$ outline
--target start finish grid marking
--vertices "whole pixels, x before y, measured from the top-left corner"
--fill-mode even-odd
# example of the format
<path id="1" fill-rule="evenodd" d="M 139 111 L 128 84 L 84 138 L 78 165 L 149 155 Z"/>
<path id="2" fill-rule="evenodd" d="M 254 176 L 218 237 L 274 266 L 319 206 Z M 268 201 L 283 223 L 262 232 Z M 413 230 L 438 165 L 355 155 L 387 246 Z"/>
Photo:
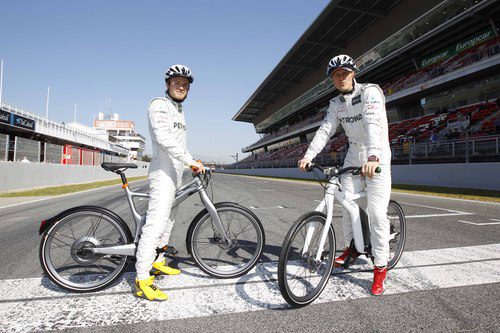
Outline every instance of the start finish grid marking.
<path id="1" fill-rule="evenodd" d="M 210 316 L 216 314 L 226 314 L 288 307 L 281 296 L 277 284 L 277 263 L 272 262 L 257 265 L 248 275 L 236 279 L 226 280 L 219 280 L 208 277 L 197 269 L 187 269 L 179 276 L 170 276 L 158 281 L 158 286 L 166 291 L 170 297 L 168 301 L 159 303 L 135 298 L 132 294 L 133 282 L 133 273 L 126 273 L 119 284 L 102 292 L 87 294 L 69 294 L 55 287 L 46 278 L 18 279 L 0 281 L 0 327 L 2 332 L 30 332 L 83 327 L 123 325 L 141 322 Z M 388 274 L 386 295 L 427 290 L 494 283 L 500 283 L 500 244 L 492 244 L 477 246 L 410 252 L 405 253 L 397 267 Z M 331 302 L 370 297 L 371 272 L 351 272 L 341 275 L 339 270 L 335 269 L 325 290 L 316 303 Z M 370 268 L 366 261 L 362 264 L 352 266 L 353 270 L 361 270 Z M 471 260 L 470 253 L 474 253 L 474 260 Z"/>

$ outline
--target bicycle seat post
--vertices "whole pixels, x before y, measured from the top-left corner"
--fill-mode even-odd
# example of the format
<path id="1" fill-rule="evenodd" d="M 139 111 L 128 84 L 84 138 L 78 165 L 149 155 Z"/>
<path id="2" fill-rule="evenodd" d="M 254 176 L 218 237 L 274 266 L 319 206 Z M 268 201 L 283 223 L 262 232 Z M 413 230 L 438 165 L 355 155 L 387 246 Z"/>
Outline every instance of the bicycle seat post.
<path id="1" fill-rule="evenodd" d="M 122 181 L 123 187 L 124 189 L 127 185 L 128 187 L 128 182 L 124 172 L 120 171 L 122 170 L 118 170 L 114 172 L 118 174 L 119 175 L 120 175 Z"/>

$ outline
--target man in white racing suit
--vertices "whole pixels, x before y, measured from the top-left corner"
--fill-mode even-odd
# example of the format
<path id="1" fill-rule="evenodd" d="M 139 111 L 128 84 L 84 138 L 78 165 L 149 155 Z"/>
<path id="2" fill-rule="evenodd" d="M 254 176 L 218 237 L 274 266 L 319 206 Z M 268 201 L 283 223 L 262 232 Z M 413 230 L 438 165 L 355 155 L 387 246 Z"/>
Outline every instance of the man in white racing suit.
<path id="1" fill-rule="evenodd" d="M 340 91 L 340 95 L 331 100 L 325 119 L 318 130 L 305 155 L 299 162 L 300 169 L 304 170 L 324 147 L 331 137 L 336 131 L 339 124 L 341 124 L 349 141 L 349 147 L 343 167 L 354 166 L 362 166 L 362 170 L 365 177 L 355 176 L 351 174 L 344 174 L 341 179 L 343 188 L 354 193 L 363 190 L 366 186 L 367 194 L 367 212 L 370 219 L 371 246 L 374 259 L 374 279 L 371 291 L 373 295 L 381 295 L 385 289 L 386 267 L 389 257 L 389 246 L 390 224 L 387 216 L 387 212 L 391 191 L 391 154 L 388 136 L 388 126 L 385 105 L 385 98 L 379 86 L 375 84 L 361 84 L 356 82 L 355 77 L 356 65 L 351 57 L 344 55 L 340 55 L 333 58 L 328 65 L 327 75 L 332 78 L 335 87 Z M 359 253 L 351 253 L 349 246 L 353 236 L 352 225 L 348 213 L 343 211 L 343 222 L 345 250 L 335 261 L 336 266 L 341 266 L 349 255 L 355 260 Z M 380 164 L 381 170 L 380 174 L 375 174 L 375 170 Z"/>
<path id="2" fill-rule="evenodd" d="M 184 167 L 191 167 L 203 173 L 204 169 L 203 165 L 193 159 L 186 146 L 186 128 L 182 104 L 186 97 L 193 79 L 191 72 L 186 66 L 180 65 L 171 66 L 165 75 L 166 87 L 166 97 L 160 97 L 153 99 L 150 103 L 148 111 L 149 129 L 152 141 L 153 153 L 149 169 L 150 196 L 145 225 L 143 226 L 136 254 L 136 295 L 150 300 L 165 300 L 169 297 L 154 285 L 154 275 L 161 274 L 173 275 L 179 274 L 180 270 L 167 266 L 163 256 L 157 256 L 156 249 L 168 244 L 171 231 L 174 224 L 176 209 L 172 209 L 176 189 L 181 186 Z"/>

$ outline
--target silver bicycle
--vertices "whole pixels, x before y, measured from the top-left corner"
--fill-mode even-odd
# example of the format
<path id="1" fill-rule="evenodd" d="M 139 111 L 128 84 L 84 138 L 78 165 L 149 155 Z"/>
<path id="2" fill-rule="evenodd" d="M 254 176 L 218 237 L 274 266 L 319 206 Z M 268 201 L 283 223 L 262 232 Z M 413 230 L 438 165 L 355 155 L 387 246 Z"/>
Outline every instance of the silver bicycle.
<path id="1" fill-rule="evenodd" d="M 45 274 L 57 285 L 72 292 L 93 292 L 107 287 L 122 274 L 131 258 L 135 256 L 137 245 L 146 216 L 137 212 L 133 198 L 148 198 L 148 194 L 130 191 L 124 171 L 129 168 L 137 168 L 136 164 L 118 163 L 103 163 L 102 168 L 120 175 L 127 199 L 135 224 L 135 232 L 134 237 L 122 218 L 107 208 L 96 206 L 80 206 L 69 209 L 49 219 L 42 221 L 39 232 L 42 237 L 39 250 L 40 261 Z M 211 179 L 211 171 L 202 176 L 193 173 L 193 180 L 176 190 L 174 208 L 191 195 L 198 193 L 205 208 L 193 219 L 187 232 L 186 245 L 189 254 L 202 271 L 212 276 L 220 278 L 233 278 L 246 274 L 257 262 L 263 250 L 265 239 L 264 230 L 260 221 L 250 210 L 236 203 L 230 202 L 222 202 L 213 204 L 205 190 Z M 158 254 L 175 255 L 178 251 L 169 245 L 156 250 Z"/>
<path id="2" fill-rule="evenodd" d="M 312 164 L 309 171 L 316 168 L 326 175 L 328 182 L 325 190 L 325 197 L 313 212 L 309 212 L 301 216 L 293 225 L 289 231 L 283 243 L 278 264 L 278 279 L 280 291 L 285 300 L 292 306 L 300 307 L 308 305 L 318 297 L 324 289 L 331 273 L 335 258 L 336 240 L 332 222 L 333 218 L 333 204 L 335 199 L 347 211 L 351 218 L 354 238 L 351 242 L 351 249 L 365 255 L 373 261 L 370 242 L 369 218 L 362 208 L 356 204 L 355 200 L 366 196 L 366 191 L 351 193 L 342 188 L 340 181 L 340 176 L 348 172 L 356 175 L 361 173 L 361 167 L 349 167 L 339 170 L 335 168 L 325 168 Z M 390 200 L 388 207 L 388 216 L 390 223 L 390 257 L 387 268 L 391 269 L 396 265 L 402 255 L 406 238 L 406 222 L 403 210 L 397 202 Z M 348 257 L 345 261 L 344 267 L 347 268 L 352 258 Z M 378 167 L 376 172 L 381 172 Z"/>

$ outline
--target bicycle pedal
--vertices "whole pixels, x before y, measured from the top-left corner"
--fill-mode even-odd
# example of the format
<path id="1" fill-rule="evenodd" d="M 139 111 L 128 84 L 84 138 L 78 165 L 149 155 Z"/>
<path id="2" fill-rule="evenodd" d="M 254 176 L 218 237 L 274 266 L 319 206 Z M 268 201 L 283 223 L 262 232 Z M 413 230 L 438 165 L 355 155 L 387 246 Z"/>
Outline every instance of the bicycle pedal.
<path id="1" fill-rule="evenodd" d="M 149 274 L 151 275 L 149 276 L 155 276 L 155 278 L 156 280 L 160 280 L 164 278 L 165 276 L 161 271 L 155 270 L 150 270 Z"/>
<path id="2" fill-rule="evenodd" d="M 157 254 L 164 253 L 164 255 L 175 256 L 177 255 L 179 251 L 175 248 L 175 247 L 166 245 L 162 247 L 157 249 Z"/>

